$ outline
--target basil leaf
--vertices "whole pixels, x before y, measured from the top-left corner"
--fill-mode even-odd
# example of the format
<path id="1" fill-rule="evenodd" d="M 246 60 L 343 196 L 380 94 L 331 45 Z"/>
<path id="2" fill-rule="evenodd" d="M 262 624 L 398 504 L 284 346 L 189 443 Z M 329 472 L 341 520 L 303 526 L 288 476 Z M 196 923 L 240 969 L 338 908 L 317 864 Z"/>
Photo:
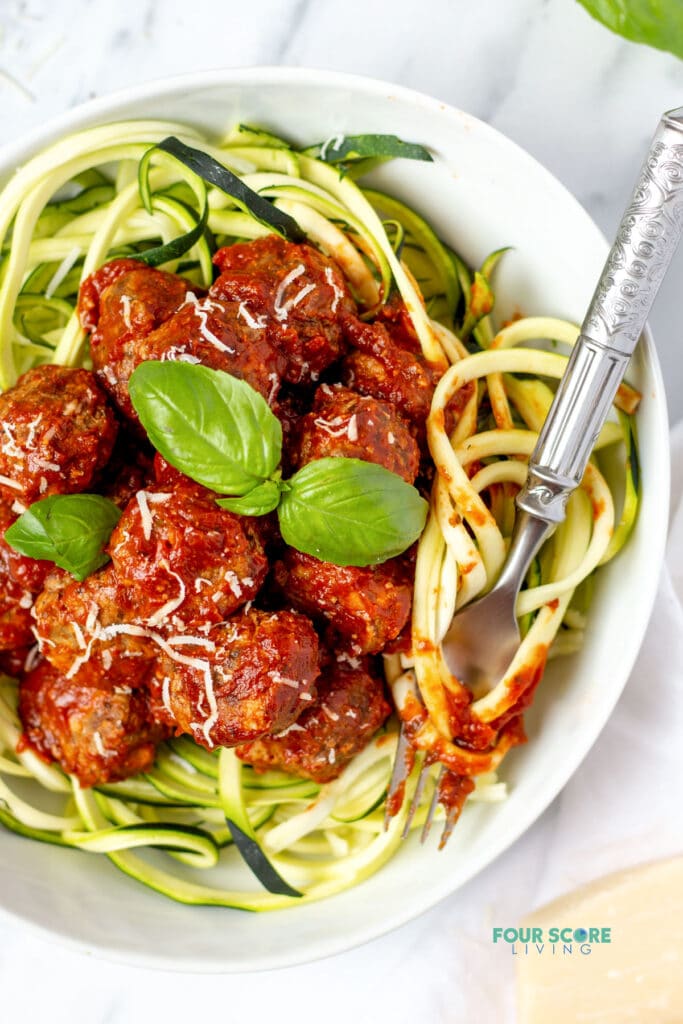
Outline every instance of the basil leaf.
<path id="1" fill-rule="evenodd" d="M 424 527 L 428 506 L 415 488 L 382 466 L 356 459 L 325 458 L 308 463 L 288 481 L 289 489 L 284 492 L 278 510 L 280 527 L 285 543 L 322 560 L 341 565 L 365 566 L 380 563 L 403 552 L 417 539 Z"/>
<path id="2" fill-rule="evenodd" d="M 377 134 L 347 135 L 339 134 L 308 150 L 311 154 L 326 163 L 337 163 L 344 160 L 352 160 L 366 158 L 378 158 L 382 159 L 403 158 L 432 162 L 433 158 L 426 148 L 418 144 L 408 143 L 391 134 Z"/>
<path id="3" fill-rule="evenodd" d="M 614 32 L 632 41 L 649 45 L 672 53 L 683 59 L 683 7 L 678 0 L 674 2 L 663 2 L 663 0 L 578 0 L 589 14 Z"/>
<path id="4" fill-rule="evenodd" d="M 82 580 L 109 561 L 109 556 L 102 551 L 122 513 L 115 504 L 102 496 L 91 494 L 52 495 L 32 504 L 5 533 L 5 540 L 13 549 L 32 558 L 47 560 L 71 573 L 78 580 Z"/>
<path id="5" fill-rule="evenodd" d="M 158 148 L 170 154 L 187 166 L 206 182 L 213 185 L 233 198 L 238 206 L 257 220 L 294 243 L 306 241 L 306 235 L 293 218 L 273 205 L 273 203 L 248 187 L 242 180 L 206 153 L 188 146 L 172 136 L 159 143 Z"/>
<path id="6" fill-rule="evenodd" d="M 217 500 L 218 505 L 236 514 L 248 516 L 261 516 L 273 511 L 279 503 L 281 490 L 277 483 L 273 480 L 265 480 L 262 484 L 258 485 L 241 498 L 226 498 Z"/>
<path id="7" fill-rule="evenodd" d="M 152 444 L 170 464 L 197 482 L 219 493 L 244 496 L 273 474 L 280 462 L 282 443 L 282 427 L 263 397 L 248 384 L 222 371 L 180 361 L 145 361 L 136 368 L 129 383 L 131 401 Z"/>

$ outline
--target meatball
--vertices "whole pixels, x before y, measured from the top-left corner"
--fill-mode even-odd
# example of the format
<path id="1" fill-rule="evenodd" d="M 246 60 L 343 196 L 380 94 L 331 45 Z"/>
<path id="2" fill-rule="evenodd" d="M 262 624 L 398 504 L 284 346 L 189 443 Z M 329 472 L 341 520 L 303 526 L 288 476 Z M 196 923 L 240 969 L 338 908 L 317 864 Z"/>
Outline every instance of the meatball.
<path id="1" fill-rule="evenodd" d="M 355 313 L 355 305 L 349 293 L 343 276 L 336 264 L 311 246 L 293 244 L 273 234 L 247 243 L 239 243 L 219 250 L 213 258 L 221 273 L 210 290 L 211 297 L 237 301 L 246 319 L 263 324 L 268 337 L 287 359 L 284 379 L 293 384 L 308 383 L 317 380 L 321 372 L 338 359 L 345 349 L 343 326 L 346 319 Z"/>
<path id="2" fill-rule="evenodd" d="M 319 673 L 317 636 L 309 620 L 296 612 L 284 611 L 272 613 L 251 609 L 214 628 L 204 646 L 190 648 L 186 654 L 161 655 L 151 681 L 151 690 L 155 714 L 159 720 L 174 727 L 178 733 L 189 733 L 200 744 L 208 748 L 233 745 L 288 728 L 315 697 L 315 681 Z"/>
<path id="3" fill-rule="evenodd" d="M 30 370 L 20 377 L 16 385 L 0 396 L 0 498 L 28 505 L 42 497 L 54 494 L 69 494 L 88 490 L 97 474 L 109 460 L 117 433 L 115 417 L 91 372 L 54 365 L 43 365 Z"/>
<path id="4" fill-rule="evenodd" d="M 3 540 L 0 544 L 0 651 L 10 652 L 15 649 L 29 646 L 33 642 L 31 609 L 34 601 L 32 593 L 14 579 L 11 572 L 10 550 Z"/>
<path id="5" fill-rule="evenodd" d="M 199 363 L 228 373 L 246 382 L 271 403 L 277 394 L 286 362 L 284 356 L 273 344 L 264 328 L 251 326 L 239 313 L 244 304 L 210 297 L 198 298 L 189 292 L 184 305 L 157 329 L 140 340 L 135 349 L 134 358 L 135 364 L 145 360 L 172 360 Z"/>
<path id="6" fill-rule="evenodd" d="M 412 483 L 417 475 L 419 464 L 419 448 L 404 422 L 389 403 L 376 400 L 367 396 L 361 396 L 341 386 L 331 387 L 325 384 L 317 390 L 312 411 L 301 420 L 299 428 L 299 437 L 294 459 L 295 464 L 300 466 L 314 460 L 332 456 L 361 459 L 381 465 Z"/>
<path id="7" fill-rule="evenodd" d="M 346 648 L 354 654 L 378 653 L 390 641 L 398 636 L 406 622 L 410 611 L 412 588 L 404 561 L 392 560 L 375 567 L 341 567 L 289 548 L 275 567 L 275 581 L 284 596 L 293 606 L 310 615 L 322 617 L 329 623 L 329 646 Z"/>
<path id="8" fill-rule="evenodd" d="M 78 310 L 81 326 L 91 332 L 90 347 L 94 370 L 101 384 L 127 419 L 138 422 L 128 392 L 128 380 L 140 359 L 138 351 L 140 341 L 167 320 L 184 302 L 193 285 L 181 277 L 151 268 L 133 258 L 110 261 L 85 280 L 80 288 Z"/>
<path id="9" fill-rule="evenodd" d="M 128 589 L 120 585 L 113 566 L 109 565 L 79 583 L 61 569 L 51 573 L 35 603 L 35 630 L 42 655 L 68 679 L 73 678 L 84 665 L 102 675 L 109 683 L 136 687 L 142 685 L 156 656 L 157 648 L 145 629 L 135 622 L 137 609 Z"/>
<path id="10" fill-rule="evenodd" d="M 31 613 L 35 595 L 40 591 L 48 573 L 53 567 L 51 563 L 24 556 L 10 547 L 4 539 L 5 530 L 16 520 L 16 514 L 8 504 L 0 501 L 0 651 L 12 653 L 35 643 L 32 631 L 33 621 Z M 24 662 L 20 651 L 17 664 Z M 17 673 L 3 667 L 13 676 Z M 12 665 L 11 659 L 5 663 Z"/>
<path id="11" fill-rule="evenodd" d="M 112 687 L 107 680 L 86 666 L 70 680 L 46 661 L 22 678 L 19 690 L 19 711 L 24 730 L 24 743 L 48 760 L 56 760 L 66 772 L 77 776 L 81 785 L 86 787 L 123 779 L 149 769 L 154 761 L 156 745 L 168 735 L 168 730 L 152 719 L 146 691 L 123 686 Z"/>
<path id="12" fill-rule="evenodd" d="M 140 491 L 128 504 L 111 536 L 108 547 L 120 584 L 127 589 L 139 620 L 151 627 L 184 631 L 216 624 L 256 596 L 267 572 L 267 561 L 257 534 L 249 519 L 235 515 L 219 507 L 213 493 L 193 483 L 178 481 L 165 490 Z"/>
<path id="13" fill-rule="evenodd" d="M 317 683 L 318 701 L 304 711 L 294 724 L 278 735 L 268 736 L 238 747 L 236 754 L 259 771 L 278 769 L 321 783 L 329 782 L 338 776 L 349 761 L 362 750 L 391 713 L 391 708 L 386 699 L 382 680 L 365 665 L 355 668 L 338 662 L 323 672 Z"/>
<path id="14" fill-rule="evenodd" d="M 346 335 L 355 348 L 344 358 L 342 377 L 346 385 L 361 393 L 393 404 L 400 414 L 417 427 L 421 434 L 424 430 L 424 424 L 429 414 L 433 395 L 439 373 L 420 353 L 398 346 L 382 323 L 367 324 L 357 320 L 347 322 Z"/>
<path id="15" fill-rule="evenodd" d="M 140 334 L 154 330 L 183 300 L 187 289 L 193 287 L 175 274 L 149 267 L 140 260 L 125 257 L 111 260 L 89 275 L 81 285 L 78 298 L 78 314 L 83 331 L 96 331 L 103 316 L 105 322 L 102 327 L 118 326 L 130 330 L 128 324 L 134 324 Z M 107 292 L 117 284 L 121 285 L 116 292 Z M 141 274 L 138 279 L 130 277 L 135 273 Z M 98 336 L 98 341 L 105 340 Z"/>

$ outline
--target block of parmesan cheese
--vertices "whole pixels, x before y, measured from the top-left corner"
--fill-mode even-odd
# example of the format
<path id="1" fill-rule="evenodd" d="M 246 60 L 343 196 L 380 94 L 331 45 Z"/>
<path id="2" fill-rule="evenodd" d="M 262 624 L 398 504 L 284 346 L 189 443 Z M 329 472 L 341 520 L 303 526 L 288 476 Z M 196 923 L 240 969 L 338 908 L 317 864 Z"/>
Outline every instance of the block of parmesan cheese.
<path id="1" fill-rule="evenodd" d="M 514 951 L 517 981 L 518 1024 L 625 1024 L 632 1021 L 642 1024 L 679 1024 L 683 1021 L 683 856 L 642 865 L 599 879 L 535 911 L 521 922 L 521 928 L 541 928 L 544 942 L 527 946 L 517 943 Z M 564 935 L 573 941 L 550 943 L 547 936 L 557 935 L 556 928 L 589 933 L 592 927 L 594 936 L 609 928 L 610 942 L 578 943 L 567 930 Z"/>

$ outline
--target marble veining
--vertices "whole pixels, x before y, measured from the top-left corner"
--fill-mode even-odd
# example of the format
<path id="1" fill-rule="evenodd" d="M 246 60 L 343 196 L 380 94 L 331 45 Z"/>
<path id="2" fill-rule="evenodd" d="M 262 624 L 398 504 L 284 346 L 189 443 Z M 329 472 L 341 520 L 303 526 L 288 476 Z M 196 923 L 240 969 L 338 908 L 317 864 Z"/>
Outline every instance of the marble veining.
<path id="1" fill-rule="evenodd" d="M 342 0 L 253 0 L 249 3 L 173 0 L 0 0 L 0 144 L 87 98 L 133 83 L 192 69 L 276 63 L 340 69 L 388 79 L 428 92 L 487 120 L 536 156 L 578 196 L 607 235 L 615 230 L 660 113 L 683 102 L 683 64 L 672 57 L 624 42 L 597 26 L 573 0 L 419 0 L 370 0 L 358 5 Z M 210 1019 L 344 1022 L 388 1020 L 396 1024 L 422 1019 L 451 1024 L 466 1019 L 512 1021 L 511 956 L 490 942 L 492 923 L 512 925 L 527 908 L 590 876 L 603 855 L 599 823 L 589 851 L 579 830 L 598 775 L 600 805 L 621 801 L 636 783 L 633 766 L 614 772 L 624 729 L 635 728 L 645 693 L 635 674 L 614 717 L 577 775 L 531 830 L 466 887 L 414 922 L 368 946 L 324 962 L 255 977 L 190 977 L 148 972 L 100 962 L 49 944 L 13 923 L 0 918 L 0 978 L 3 1019 L 70 1024 L 129 1024 Z M 683 360 L 680 356 L 680 282 L 683 275 L 683 252 L 678 253 L 652 317 L 669 397 L 672 421 L 683 417 Z M 624 833 L 635 846 L 663 821 L 663 802 L 642 800 L 639 830 Z M 670 848 L 680 847 L 683 825 L 667 820 Z M 669 778 L 678 776 L 683 765 L 672 756 Z M 569 875 L 567 849 L 578 854 Z M 662 597 L 659 615 L 674 614 Z M 10 884 L 0 865 L 0 886 Z"/>

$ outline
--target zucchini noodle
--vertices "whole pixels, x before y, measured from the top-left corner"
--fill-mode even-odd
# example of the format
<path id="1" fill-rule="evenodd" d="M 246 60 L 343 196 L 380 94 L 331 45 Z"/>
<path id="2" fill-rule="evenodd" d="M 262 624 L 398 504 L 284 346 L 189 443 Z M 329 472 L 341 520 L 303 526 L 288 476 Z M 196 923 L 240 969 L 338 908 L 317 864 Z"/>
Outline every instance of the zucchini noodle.
<path id="1" fill-rule="evenodd" d="M 617 398 L 618 414 L 604 426 L 580 488 L 570 499 L 566 518 L 530 568 L 517 608 L 523 640 L 503 679 L 489 692 L 472 694 L 447 669 L 439 644 L 456 609 L 491 587 L 505 559 L 515 515 L 514 496 L 526 478 L 527 462 L 567 361 L 566 351 L 548 351 L 548 341 L 567 349 L 578 337 L 576 325 L 548 317 L 521 317 L 495 333 L 490 278 L 501 251 L 492 255 L 475 275 L 418 214 L 391 196 L 358 185 L 353 175 L 295 150 L 273 135 L 239 126 L 218 144 L 189 126 L 157 121 L 132 121 L 88 129 L 55 143 L 16 172 L 0 196 L 0 388 L 8 388 L 27 369 L 42 362 L 88 365 L 75 306 L 80 282 L 111 257 L 135 256 L 197 228 L 206 204 L 206 229 L 186 253 L 163 267 L 208 288 L 214 247 L 264 236 L 270 229 L 178 162 L 152 154 L 147 199 L 141 198 L 137 170 L 145 152 L 169 134 L 204 150 L 298 223 L 310 242 L 339 263 L 362 315 L 371 317 L 396 287 L 410 315 L 424 356 L 441 374 L 426 427 L 435 469 L 428 521 L 417 547 L 410 653 L 384 655 L 386 673 L 399 718 L 412 725 L 412 745 L 453 772 L 475 779 L 470 800 L 492 802 L 506 798 L 496 770 L 522 734 L 510 715 L 537 683 L 548 657 L 580 648 L 593 572 L 624 545 L 636 519 L 639 497 L 635 421 L 638 393 L 624 384 Z M 152 772 L 88 790 L 22 745 L 15 680 L 0 681 L 0 823 L 19 835 L 106 856 L 124 873 L 179 902 L 264 911 L 328 897 L 366 879 L 397 852 L 409 803 L 385 822 L 386 797 L 399 735 L 395 717 L 331 783 L 320 785 L 276 770 L 258 774 L 227 748 L 209 752 L 185 736 L 161 744 Z M 299 898 L 234 884 L 237 857 L 227 820 L 240 820 L 279 873 L 302 894 Z M 462 744 L 451 714 L 453 700 L 465 702 L 471 721 L 490 730 L 490 743 L 481 751 Z M 623 444 L 626 460 L 619 459 L 623 493 L 613 495 L 602 471 L 605 451 Z M 411 827 L 421 828 L 436 790 L 439 765 L 435 763 Z M 413 794 L 421 765 L 419 753 L 406 790 Z M 200 884 L 197 872 L 207 872 L 212 884 Z"/>

